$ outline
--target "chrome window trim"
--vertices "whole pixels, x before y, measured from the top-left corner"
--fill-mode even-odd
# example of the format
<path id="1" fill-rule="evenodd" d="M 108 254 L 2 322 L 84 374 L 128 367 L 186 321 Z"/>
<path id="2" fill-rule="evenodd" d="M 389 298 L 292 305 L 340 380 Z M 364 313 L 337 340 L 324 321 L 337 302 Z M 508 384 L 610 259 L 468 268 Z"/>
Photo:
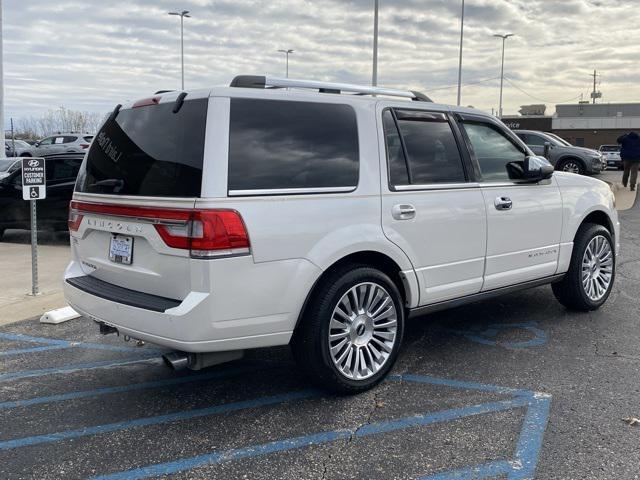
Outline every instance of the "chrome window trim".
<path id="1" fill-rule="evenodd" d="M 477 182 L 466 182 L 462 183 L 452 183 L 448 184 L 444 183 L 440 184 L 435 183 L 433 184 L 422 184 L 402 185 L 394 186 L 392 191 L 400 191 L 398 192 L 408 191 L 440 190 L 464 189 L 471 188 L 479 188 L 480 184 Z"/>
<path id="2" fill-rule="evenodd" d="M 345 187 L 326 187 L 304 188 L 271 189 L 258 189 L 236 190 L 228 190 L 228 196 L 232 197 L 239 196 L 249 196 L 272 195 L 286 195 L 309 194 L 345 193 L 354 192 L 358 186 L 347 186 Z"/>

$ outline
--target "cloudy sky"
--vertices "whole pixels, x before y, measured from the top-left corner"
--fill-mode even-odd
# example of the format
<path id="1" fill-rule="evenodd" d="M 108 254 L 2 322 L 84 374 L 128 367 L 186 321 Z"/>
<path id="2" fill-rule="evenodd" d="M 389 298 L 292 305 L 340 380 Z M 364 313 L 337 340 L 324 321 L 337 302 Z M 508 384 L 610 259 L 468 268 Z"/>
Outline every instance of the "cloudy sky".
<path id="1" fill-rule="evenodd" d="M 119 101 L 141 97 L 160 89 L 172 89 L 180 87 L 179 18 L 167 15 L 168 10 L 189 9 L 193 16 L 185 20 L 185 89 L 227 84 L 237 73 L 284 75 L 284 56 L 276 51 L 284 47 L 296 50 L 290 59 L 290 76 L 367 84 L 371 79 L 373 0 L 170 0 L 7 0 L 3 1 L 5 98 L 6 118 L 35 116 L 60 106 L 79 110 L 105 112 Z M 490 111 L 498 106 L 501 40 L 491 37 L 495 33 L 517 33 L 507 41 L 504 114 L 515 114 L 521 104 L 547 103 L 552 111 L 556 102 L 576 102 L 583 93 L 587 99 L 593 84 L 590 75 L 595 67 L 602 75 L 598 78 L 605 102 L 640 102 L 640 11 L 637 0 L 466 0 L 463 82 L 463 104 Z M 460 0 L 380 0 L 379 85 L 420 89 L 440 103 L 456 103 L 456 93 L 460 12 Z"/>

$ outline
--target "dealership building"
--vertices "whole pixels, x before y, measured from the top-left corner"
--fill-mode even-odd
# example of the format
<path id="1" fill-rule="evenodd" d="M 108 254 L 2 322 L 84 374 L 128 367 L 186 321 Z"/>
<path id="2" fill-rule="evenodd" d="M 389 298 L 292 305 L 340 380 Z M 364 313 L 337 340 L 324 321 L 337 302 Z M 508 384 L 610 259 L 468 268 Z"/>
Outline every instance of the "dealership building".
<path id="1" fill-rule="evenodd" d="M 640 103 L 581 103 L 556 105 L 556 113 L 552 116 L 546 116 L 542 114 L 526 114 L 532 111 L 545 112 L 541 106 L 525 106 L 520 110 L 525 115 L 513 116 L 504 116 L 502 120 L 510 129 L 521 129 L 553 132 L 576 146 L 582 146 L 595 149 L 604 144 L 615 144 L 618 137 L 623 134 L 633 130 L 640 132 Z"/>

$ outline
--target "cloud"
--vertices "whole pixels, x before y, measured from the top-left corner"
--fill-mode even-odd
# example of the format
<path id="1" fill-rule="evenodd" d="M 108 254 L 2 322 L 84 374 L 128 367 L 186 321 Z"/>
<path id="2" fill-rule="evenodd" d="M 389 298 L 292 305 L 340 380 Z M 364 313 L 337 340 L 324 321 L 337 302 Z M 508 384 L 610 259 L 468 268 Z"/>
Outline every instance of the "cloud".
<path id="1" fill-rule="evenodd" d="M 180 78 L 179 19 L 166 13 L 177 8 L 191 10 L 192 18 L 185 19 L 185 80 L 187 89 L 226 84 L 237 74 L 259 74 L 284 75 L 284 57 L 276 51 L 280 48 L 293 48 L 296 52 L 290 56 L 290 76 L 349 82 L 369 83 L 371 79 L 373 0 L 273 0 L 268 2 L 255 0 L 158 0 L 98 1 L 4 0 L 5 117 L 21 118 L 63 105 L 68 108 L 104 112 L 123 100 L 140 98 L 160 89 L 179 88 Z M 638 101 L 640 96 L 636 45 L 640 42 L 639 13 L 633 2 L 617 0 L 467 0 L 464 49 L 463 102 L 489 111 L 498 107 L 501 43 L 492 33 L 517 33 L 507 41 L 505 68 L 505 113 L 515 113 L 521 104 L 547 102 L 552 108 L 553 102 L 588 96 L 592 69 L 599 69 L 604 101 Z M 453 0 L 380 0 L 379 84 L 425 91 L 438 102 L 453 103 L 456 98 L 460 3 Z"/>

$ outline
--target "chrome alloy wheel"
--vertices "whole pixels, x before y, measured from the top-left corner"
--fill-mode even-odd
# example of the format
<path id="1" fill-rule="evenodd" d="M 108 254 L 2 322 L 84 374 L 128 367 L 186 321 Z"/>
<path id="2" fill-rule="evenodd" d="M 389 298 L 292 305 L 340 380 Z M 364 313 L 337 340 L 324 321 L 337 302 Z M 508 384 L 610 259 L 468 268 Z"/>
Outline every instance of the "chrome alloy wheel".
<path id="1" fill-rule="evenodd" d="M 391 355 L 397 339 L 397 314 L 395 305 L 389 293 L 377 283 L 366 282 L 354 286 L 345 293 L 337 304 L 331 317 L 329 332 L 329 345 L 331 358 L 335 367 L 346 377 L 352 380 L 360 380 L 368 378 L 377 373 L 385 364 Z"/>
<path id="2" fill-rule="evenodd" d="M 562 166 L 562 170 L 566 172 L 574 173 L 579 174 L 580 172 L 580 165 L 579 165 L 574 161 L 566 161 Z"/>
<path id="3" fill-rule="evenodd" d="M 597 235 L 588 244 L 583 256 L 582 263 L 582 283 L 584 291 L 590 300 L 596 302 L 602 299 L 608 290 L 611 284 L 613 276 L 613 254 L 611 246 L 608 240 L 603 235 Z"/>

